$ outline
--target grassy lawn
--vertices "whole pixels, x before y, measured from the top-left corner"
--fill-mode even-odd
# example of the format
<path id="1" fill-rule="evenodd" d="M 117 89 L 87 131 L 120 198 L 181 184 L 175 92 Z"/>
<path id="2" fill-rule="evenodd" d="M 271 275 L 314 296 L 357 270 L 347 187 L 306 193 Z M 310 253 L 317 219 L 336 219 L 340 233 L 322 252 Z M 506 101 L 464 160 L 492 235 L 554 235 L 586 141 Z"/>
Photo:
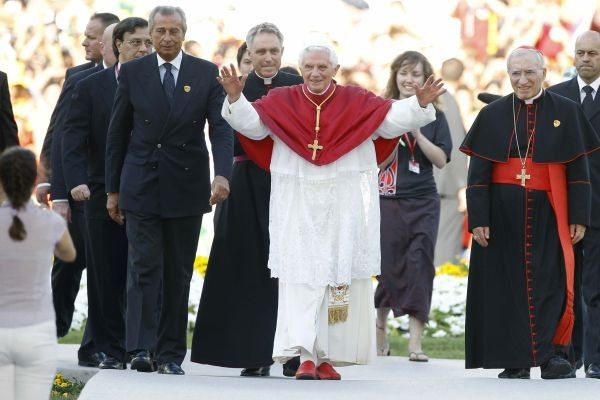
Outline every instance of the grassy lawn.
<path id="1" fill-rule="evenodd" d="M 426 337 L 423 340 L 423 350 L 430 358 L 460 359 L 464 359 L 464 335 L 457 337 L 434 338 Z M 392 335 L 390 339 L 391 355 L 396 356 L 402 356 L 406 357 L 408 354 L 408 339 L 398 335 Z M 66 336 L 58 340 L 60 344 L 80 344 L 83 332 L 81 331 L 72 331 Z M 191 345 L 192 333 L 188 331 L 188 349 Z"/>

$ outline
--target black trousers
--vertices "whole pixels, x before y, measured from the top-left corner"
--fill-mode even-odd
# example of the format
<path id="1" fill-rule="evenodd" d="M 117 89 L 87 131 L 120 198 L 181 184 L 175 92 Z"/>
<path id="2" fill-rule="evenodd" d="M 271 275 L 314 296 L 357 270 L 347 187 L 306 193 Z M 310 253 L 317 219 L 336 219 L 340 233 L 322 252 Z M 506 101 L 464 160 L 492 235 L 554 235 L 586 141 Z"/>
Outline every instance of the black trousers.
<path id="1" fill-rule="evenodd" d="M 591 363 L 600 364 L 600 245 L 600 229 L 593 227 L 588 227 L 584 238 L 582 242 L 584 256 L 583 259 L 583 267 L 581 273 L 581 292 L 583 300 L 583 356 L 586 367 Z"/>
<path id="2" fill-rule="evenodd" d="M 163 218 L 153 215 L 147 215 L 125 211 L 127 235 L 129 243 L 127 287 L 127 305 L 126 322 L 127 326 L 126 347 L 130 352 L 142 349 L 151 349 L 156 347 L 156 358 L 158 363 L 174 362 L 181 365 L 187 350 L 186 339 L 189 290 L 202 219 L 201 215 L 178 218 Z M 162 302 L 158 320 L 156 311 L 162 289 Z"/>
<path id="3" fill-rule="evenodd" d="M 88 246 L 87 258 L 88 284 L 88 317 L 91 322 L 91 335 L 98 350 L 119 360 L 125 360 L 125 294 L 127 271 L 127 238 L 124 226 L 119 225 L 111 220 L 95 218 L 87 218 Z"/>
<path id="4" fill-rule="evenodd" d="M 86 233 L 85 222 L 85 218 L 82 205 L 74 202 L 70 200 L 71 212 L 71 221 L 68 225 L 69 231 L 74 243 L 77 253 L 76 261 L 69 263 L 64 262 L 56 258 L 53 265 L 51 277 L 54 307 L 56 316 L 57 336 L 62 337 L 68 333 L 71 326 L 74 310 L 74 306 L 75 300 L 79 291 L 82 272 L 86 265 L 85 261 L 86 257 L 85 238 Z M 88 324 L 86 324 L 79 353 L 79 358 L 86 358 L 97 351 L 90 335 Z"/>

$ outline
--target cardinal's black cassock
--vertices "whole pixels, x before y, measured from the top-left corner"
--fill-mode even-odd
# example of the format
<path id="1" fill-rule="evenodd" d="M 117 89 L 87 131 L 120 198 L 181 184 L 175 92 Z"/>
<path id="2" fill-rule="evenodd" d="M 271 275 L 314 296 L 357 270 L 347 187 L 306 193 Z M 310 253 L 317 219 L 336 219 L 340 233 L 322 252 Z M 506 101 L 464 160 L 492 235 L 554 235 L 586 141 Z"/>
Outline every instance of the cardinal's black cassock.
<path id="1" fill-rule="evenodd" d="M 461 151 L 471 156 L 468 179 L 467 198 L 469 228 L 490 227 L 489 245 L 484 248 L 473 240 L 468 283 L 466 327 L 466 368 L 525 368 L 542 365 L 558 351 L 565 352 L 570 344 L 573 324 L 573 292 L 574 258 L 569 229 L 570 224 L 589 225 L 591 198 L 587 154 L 599 148 L 600 141 L 578 105 L 570 100 L 542 90 L 532 101 L 523 102 L 513 94 L 500 98 L 482 109 L 461 146 Z"/>

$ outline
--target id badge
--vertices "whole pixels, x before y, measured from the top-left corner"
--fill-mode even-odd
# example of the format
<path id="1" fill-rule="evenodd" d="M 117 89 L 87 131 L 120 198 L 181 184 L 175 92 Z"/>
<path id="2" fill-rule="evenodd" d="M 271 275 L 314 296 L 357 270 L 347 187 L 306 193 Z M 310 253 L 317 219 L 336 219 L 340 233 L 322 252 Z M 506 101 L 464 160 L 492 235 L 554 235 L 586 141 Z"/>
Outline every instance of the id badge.
<path id="1" fill-rule="evenodd" d="M 414 160 L 409 160 L 409 165 L 408 163 L 409 168 L 409 171 L 413 173 L 418 174 L 420 173 L 420 168 L 419 163 Z"/>

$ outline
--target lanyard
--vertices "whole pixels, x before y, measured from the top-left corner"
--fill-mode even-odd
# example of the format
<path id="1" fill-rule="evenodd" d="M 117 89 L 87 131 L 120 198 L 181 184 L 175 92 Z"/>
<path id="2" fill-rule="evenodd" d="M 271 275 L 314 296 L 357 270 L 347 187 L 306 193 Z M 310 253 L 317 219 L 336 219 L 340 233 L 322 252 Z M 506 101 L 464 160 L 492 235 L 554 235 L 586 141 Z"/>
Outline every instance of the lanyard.
<path id="1" fill-rule="evenodd" d="M 412 134 L 410 137 L 408 132 L 404 134 L 407 144 L 409 151 L 411 155 L 411 161 L 414 161 L 415 159 L 414 155 L 416 146 L 416 138 L 411 139 Z"/>

